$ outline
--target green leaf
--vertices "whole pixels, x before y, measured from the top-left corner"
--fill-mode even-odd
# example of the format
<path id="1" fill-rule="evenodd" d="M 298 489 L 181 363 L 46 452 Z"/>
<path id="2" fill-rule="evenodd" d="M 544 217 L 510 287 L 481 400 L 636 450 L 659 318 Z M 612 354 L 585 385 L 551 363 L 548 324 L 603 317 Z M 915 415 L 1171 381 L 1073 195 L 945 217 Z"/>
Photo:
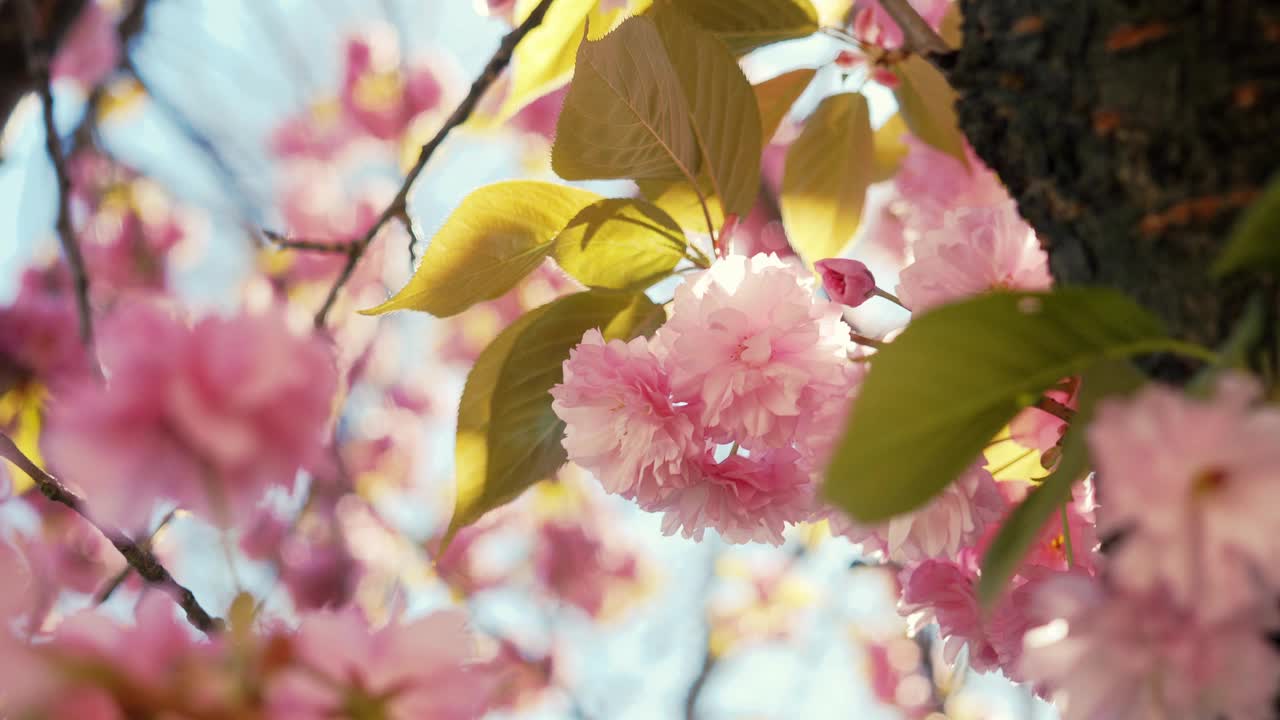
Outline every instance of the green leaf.
<path id="1" fill-rule="evenodd" d="M 637 199 L 603 199 L 585 208 L 574 217 L 556 239 L 552 247 L 552 256 L 565 271 L 588 287 L 615 290 L 641 290 L 669 274 L 684 256 L 686 242 L 683 233 L 675 220 L 653 204 Z"/>
<path id="2" fill-rule="evenodd" d="M 1269 183 L 1260 198 L 1244 211 L 1232 232 L 1226 247 L 1213 267 L 1214 277 L 1222 277 L 1242 269 L 1280 269 L 1280 172 Z"/>
<path id="3" fill-rule="evenodd" d="M 528 34 L 517 46 L 513 55 L 510 87 L 493 122 L 502 122 L 513 116 L 532 101 L 561 87 L 569 81 L 573 74 L 577 47 L 590 26 L 592 38 L 602 36 L 615 26 L 626 13 L 626 9 L 617 9 L 606 12 L 600 10 L 598 0 L 556 0 L 551 5 L 542 23 Z M 540 0 L 518 0 L 514 15 L 518 23 L 526 18 Z M 632 5 L 644 5 L 633 1 Z"/>
<path id="4" fill-rule="evenodd" d="M 1078 410 L 1063 440 L 1061 458 L 1055 470 L 1029 493 L 1025 500 L 1008 515 L 983 558 L 982 572 L 977 588 L 980 603 L 985 607 L 992 606 L 1017 570 L 1047 524 L 1063 505 L 1072 499 L 1072 486 L 1088 472 L 1088 451 L 1085 432 L 1099 401 L 1105 398 L 1131 393 L 1145 382 L 1145 378 L 1128 362 L 1117 360 L 1102 360 L 1083 373 Z"/>
<path id="5" fill-rule="evenodd" d="M 914 54 L 894 68 L 900 84 L 895 91 L 901 113 L 911 131 L 917 138 L 938 150 L 955 158 L 968 168 L 968 162 L 955 108 L 957 96 L 946 80 L 929 62 Z"/>
<path id="6" fill-rule="evenodd" d="M 828 468 L 824 492 L 829 499 L 861 522 L 879 522 L 920 507 L 941 491 L 976 459 L 988 441 L 1023 408 L 1060 379 L 1080 372 L 1101 359 L 1153 352 L 1166 338 L 1158 320 L 1118 292 L 1105 289 L 1063 288 L 1050 293 L 994 292 L 932 310 L 911 321 L 900 337 L 873 355 L 870 370 L 852 410 L 845 433 Z"/>
<path id="7" fill-rule="evenodd" d="M 656 0 L 655 6 L 669 5 L 680 9 L 700 26 L 716 34 L 736 54 L 740 55 L 766 44 L 809 36 L 819 30 L 818 13 L 809 0 Z"/>
<path id="8" fill-rule="evenodd" d="M 726 212 L 744 217 L 753 208 L 759 192 L 761 151 L 761 120 L 752 87 L 729 49 L 713 35 L 697 26 L 681 12 L 669 6 L 663 6 L 651 13 L 671 62 L 678 76 L 691 112 L 690 119 L 701 156 L 701 164 Z"/>
<path id="9" fill-rule="evenodd" d="M 587 330 L 600 327 L 606 338 L 627 339 L 642 331 L 650 331 L 661 310 L 641 294 L 582 292 L 564 297 L 527 313 L 501 333 L 482 353 L 468 376 L 459 408 L 455 454 L 457 497 L 446 541 L 461 528 L 472 523 L 491 510 L 512 501 L 531 485 L 550 476 L 567 460 L 561 441 L 565 427 L 551 409 L 550 389 L 562 380 L 562 364 Z"/>
<path id="10" fill-rule="evenodd" d="M 422 310 L 438 317 L 447 317 L 461 312 L 476 303 L 502 296 L 540 264 L 551 251 L 551 242 L 581 209 L 600 199 L 600 195 L 570 187 L 538 181 L 508 181 L 482 187 L 465 198 L 428 245 L 418 269 L 404 288 L 382 305 L 361 312 L 367 315 L 377 315 L 400 309 Z"/>
<path id="11" fill-rule="evenodd" d="M 627 178 L 694 178 L 699 168 L 699 149 L 689 118 L 690 110 L 679 78 L 669 59 L 655 23 L 647 17 L 632 17 L 599 41 L 584 40 L 578 50 L 576 71 L 558 121 L 551 166 L 560 177 L 570 180 Z"/>
<path id="12" fill-rule="evenodd" d="M 866 98 L 859 94 L 845 93 L 827 97 L 808 119 L 801 134 L 788 150 L 780 198 L 783 221 L 794 249 L 809 263 L 839 255 L 852 239 L 860 222 L 866 191 L 875 170 L 874 138 Z"/>
<path id="13" fill-rule="evenodd" d="M 816 73 L 814 69 L 802 68 L 782 74 L 753 86 L 761 119 L 763 144 L 767 145 L 771 141 L 794 104 L 809 86 Z"/>

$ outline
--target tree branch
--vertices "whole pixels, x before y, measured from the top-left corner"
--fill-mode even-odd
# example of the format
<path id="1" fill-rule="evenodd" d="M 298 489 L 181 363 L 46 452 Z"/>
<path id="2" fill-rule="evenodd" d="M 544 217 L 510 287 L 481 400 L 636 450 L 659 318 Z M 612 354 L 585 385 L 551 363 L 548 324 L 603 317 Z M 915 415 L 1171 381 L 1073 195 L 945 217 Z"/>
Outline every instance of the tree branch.
<path id="1" fill-rule="evenodd" d="M 189 622 L 207 635 L 219 632 L 225 627 L 222 619 L 209 615 L 189 589 L 177 582 L 146 545 L 136 543 L 120 530 L 98 524 L 89 514 L 83 499 L 68 489 L 56 478 L 39 467 L 26 456 L 7 435 L 0 433 L 0 457 L 7 459 L 29 476 L 47 499 L 65 506 L 80 515 L 106 537 L 134 570 L 148 583 L 167 592 L 184 611 Z"/>
<path id="2" fill-rule="evenodd" d="M 903 49 L 926 56 L 935 55 L 943 55 L 953 50 L 946 42 L 923 18 L 908 0 L 880 0 L 881 5 L 903 32 Z"/>
<path id="3" fill-rule="evenodd" d="M 407 211 L 407 198 L 412 186 L 434 153 L 452 130 L 466 122 L 487 90 L 498 78 L 510 62 L 516 47 L 528 33 L 541 24 L 553 0 L 542 0 L 525 20 L 504 37 L 483 71 L 475 80 L 467 94 L 431 140 L 423 146 L 415 163 L 404 179 L 396 195 L 365 234 L 351 246 L 347 261 L 314 318 L 315 329 L 323 328 L 342 288 L 349 280 L 368 246 L 386 223 Z"/>
<path id="4" fill-rule="evenodd" d="M 352 245 L 352 241 L 322 241 L 306 239 L 290 238 L 280 233 L 263 228 L 262 233 L 271 243 L 285 249 L 324 253 L 345 254 L 350 252 Z"/>
<path id="5" fill-rule="evenodd" d="M 38 20 L 33 0 L 17 0 L 17 13 L 22 31 L 28 73 L 34 78 L 43 108 L 43 120 L 46 137 L 46 150 L 55 170 L 57 211 L 56 229 L 72 279 L 79 322 L 79 331 L 82 342 L 92 352 L 93 328 L 89 294 L 89 279 L 80 247 L 71 221 L 70 206 L 71 180 L 61 140 L 56 127 L 51 82 L 49 51 L 43 47 L 43 39 L 37 39 Z"/>

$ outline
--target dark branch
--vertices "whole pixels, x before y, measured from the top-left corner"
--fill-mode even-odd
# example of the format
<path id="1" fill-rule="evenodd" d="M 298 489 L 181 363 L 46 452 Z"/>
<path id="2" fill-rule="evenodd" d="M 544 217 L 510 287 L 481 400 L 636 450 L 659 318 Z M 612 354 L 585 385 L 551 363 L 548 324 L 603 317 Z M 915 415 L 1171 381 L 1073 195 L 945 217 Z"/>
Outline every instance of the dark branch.
<path id="1" fill-rule="evenodd" d="M 368 246 L 387 222 L 407 212 L 407 197 L 416 179 L 422 172 L 430 159 L 452 130 L 467 121 L 485 93 L 509 64 L 516 47 L 528 33 L 541 24 L 553 0 L 542 0 L 525 20 L 504 37 L 482 73 L 476 78 L 467 94 L 431 140 L 423 146 L 414 165 L 407 174 L 395 196 L 364 235 L 353 244 L 347 261 L 314 318 L 314 325 L 318 330 L 323 328 L 341 290 L 350 278 Z"/>
<path id="2" fill-rule="evenodd" d="M 56 128 L 50 71 L 50 58 L 43 39 L 37 37 L 38 20 L 33 0 L 17 0 L 17 12 L 22 32 L 28 73 L 34 78 L 42 104 L 47 153 L 54 167 L 56 179 L 57 206 L 56 229 L 72 279 L 79 322 L 79 331 L 82 342 L 91 350 L 93 343 L 93 328 L 89 294 L 89 280 L 81 250 L 71 221 L 70 210 L 71 181 L 61 139 Z"/>
<path id="3" fill-rule="evenodd" d="M 908 0 L 880 0 L 882 7 L 892 18 L 902 31 L 904 39 L 903 49 L 926 56 L 944 56 L 952 50 L 945 41 L 923 18 Z"/>
<path id="4" fill-rule="evenodd" d="M 222 630 L 225 624 L 222 620 L 211 615 L 203 608 L 190 590 L 176 581 L 145 544 L 136 543 L 120 530 L 98 524 L 89 514 L 82 499 L 63 485 L 59 480 L 39 467 L 26 456 L 7 435 L 0 433 L 0 457 L 7 459 L 29 476 L 43 495 L 51 501 L 64 505 L 83 517 L 106 537 L 129 564 L 146 582 L 167 592 L 184 611 L 189 622 L 204 633 L 213 634 Z"/>
<path id="5" fill-rule="evenodd" d="M 101 605 L 109 600 L 114 593 L 124 582 L 133 570 L 132 566 L 126 564 L 126 567 L 119 571 L 103 588 L 95 598 L 95 604 Z M 142 549 L 150 551 L 154 545 L 155 540 L 176 515 L 176 508 L 167 513 L 148 537 L 138 544 Z"/>
<path id="6" fill-rule="evenodd" d="M 271 230 L 263 229 L 262 233 L 273 244 L 285 249 L 338 254 L 345 254 L 351 252 L 353 241 L 323 241 L 304 239 L 290 238 L 280 233 Z"/>

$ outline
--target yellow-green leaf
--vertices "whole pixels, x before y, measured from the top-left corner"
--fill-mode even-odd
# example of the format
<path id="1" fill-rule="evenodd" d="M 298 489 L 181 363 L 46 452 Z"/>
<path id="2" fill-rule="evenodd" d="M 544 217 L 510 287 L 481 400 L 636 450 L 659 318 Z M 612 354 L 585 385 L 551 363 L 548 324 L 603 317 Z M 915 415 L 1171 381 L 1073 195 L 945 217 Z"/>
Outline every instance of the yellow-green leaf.
<path id="1" fill-rule="evenodd" d="M 852 239 L 860 221 L 867 188 L 875 170 L 874 142 L 867 101 L 861 94 L 844 93 L 827 97 L 808 119 L 802 132 L 788 151 L 780 198 L 783 220 L 794 249 L 808 263 L 839 255 Z"/>
<path id="2" fill-rule="evenodd" d="M 955 105 L 957 96 L 944 77 L 927 61 L 917 55 L 912 55 L 894 69 L 900 83 L 895 91 L 901 113 L 911 131 L 917 138 L 938 150 L 954 157 L 967 167 L 968 163 L 964 148 L 963 136 L 959 128 Z"/>
<path id="3" fill-rule="evenodd" d="M 894 113 L 874 134 L 875 170 L 872 180 L 876 182 L 882 182 L 895 176 L 909 149 L 904 138 L 908 130 L 900 113 Z"/>
<path id="4" fill-rule="evenodd" d="M 679 9 L 701 26 L 719 36 L 734 53 L 740 55 L 766 44 L 809 36 L 819 30 L 818 12 L 808 0 L 656 0 L 655 6 L 670 5 Z"/>
<path id="5" fill-rule="evenodd" d="M 717 228 L 723 226 L 725 218 L 719 199 L 715 196 L 709 179 L 704 175 L 699 175 L 699 186 L 708 211 L 705 215 L 699 195 L 687 180 L 641 180 L 637 182 L 641 195 L 668 214 L 684 229 L 700 233 L 708 233 L 707 217 L 709 213 L 711 225 Z"/>
<path id="6" fill-rule="evenodd" d="M 680 11 L 666 5 L 651 13 L 678 77 L 691 113 L 690 118 L 701 157 L 701 164 L 726 212 L 742 216 L 750 212 L 758 196 L 760 180 L 761 119 L 752 87 L 729 49 L 714 35 L 696 25 Z"/>
<path id="7" fill-rule="evenodd" d="M 604 199 L 584 208 L 557 237 L 552 248 L 552 256 L 565 271 L 588 287 L 615 290 L 641 290 L 669 274 L 684 256 L 687 244 L 678 223 L 654 204 L 638 199 Z"/>
<path id="8" fill-rule="evenodd" d="M 468 376 L 459 408 L 455 455 L 457 495 L 447 538 L 493 509 L 512 501 L 534 483 L 550 477 L 567 459 L 561 441 L 564 425 L 551 409 L 550 389 L 563 379 L 562 363 L 587 330 L 599 327 L 608 339 L 626 339 L 653 326 L 656 306 L 642 294 L 584 292 L 566 296 L 527 313 L 501 333 L 482 353 Z"/>
<path id="9" fill-rule="evenodd" d="M 578 44 L 590 28 L 592 38 L 602 37 L 628 13 L 648 4 L 633 1 L 628 8 L 602 11 L 597 0 L 554 0 L 542 22 L 517 45 L 513 55 L 510 88 L 494 121 L 501 122 L 513 116 L 532 101 L 563 86 L 572 78 Z M 518 23 L 527 18 L 539 0 L 518 0 L 514 15 Z"/>
<path id="10" fill-rule="evenodd" d="M 690 108 L 654 22 L 646 17 L 632 17 L 599 41 L 584 40 L 579 47 L 576 72 L 558 121 L 556 138 L 552 151 L 552 167 L 557 174 L 568 180 L 624 178 L 694 178 L 699 168 L 699 150 L 689 118 Z"/>
<path id="11" fill-rule="evenodd" d="M 551 242 L 581 209 L 600 199 L 595 193 L 552 183 L 533 181 L 507 181 L 482 187 L 465 198 L 428 245 L 418 269 L 405 287 L 383 304 L 362 312 L 371 316 L 401 309 L 421 310 L 439 317 L 453 316 L 476 303 L 503 295 L 540 264 L 551 251 Z"/>
<path id="12" fill-rule="evenodd" d="M 1257 201 L 1241 214 L 1226 246 L 1213 268 L 1214 276 L 1222 277 L 1232 272 L 1252 267 L 1256 269 L 1274 269 L 1280 266 L 1280 174 L 1277 174 Z"/>
<path id="13" fill-rule="evenodd" d="M 754 90 L 762 124 L 762 141 L 767 145 L 771 140 L 794 104 L 808 87 L 816 73 L 814 69 L 802 68 L 785 73 L 755 85 Z"/>
<path id="14" fill-rule="evenodd" d="M 936 308 L 914 319 L 897 339 L 877 351 L 850 415 L 847 428 L 828 468 L 824 490 L 827 498 L 862 522 L 879 522 L 919 508 L 944 489 L 976 459 L 990 439 L 1020 411 L 1061 378 L 1078 374 L 1099 360 L 1155 351 L 1167 339 L 1158 320 L 1119 292 L 1099 288 L 1062 288 L 1049 293 L 995 292 Z"/>

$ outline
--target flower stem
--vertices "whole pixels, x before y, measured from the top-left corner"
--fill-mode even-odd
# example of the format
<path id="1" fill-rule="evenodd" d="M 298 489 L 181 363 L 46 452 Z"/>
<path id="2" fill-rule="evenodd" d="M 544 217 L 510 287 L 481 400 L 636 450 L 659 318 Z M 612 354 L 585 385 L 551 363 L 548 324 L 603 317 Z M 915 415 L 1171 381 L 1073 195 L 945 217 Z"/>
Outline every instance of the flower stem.
<path id="1" fill-rule="evenodd" d="M 907 308 L 895 295 L 877 287 L 874 292 L 875 295 L 890 301 L 901 308 L 910 312 L 910 308 Z"/>

